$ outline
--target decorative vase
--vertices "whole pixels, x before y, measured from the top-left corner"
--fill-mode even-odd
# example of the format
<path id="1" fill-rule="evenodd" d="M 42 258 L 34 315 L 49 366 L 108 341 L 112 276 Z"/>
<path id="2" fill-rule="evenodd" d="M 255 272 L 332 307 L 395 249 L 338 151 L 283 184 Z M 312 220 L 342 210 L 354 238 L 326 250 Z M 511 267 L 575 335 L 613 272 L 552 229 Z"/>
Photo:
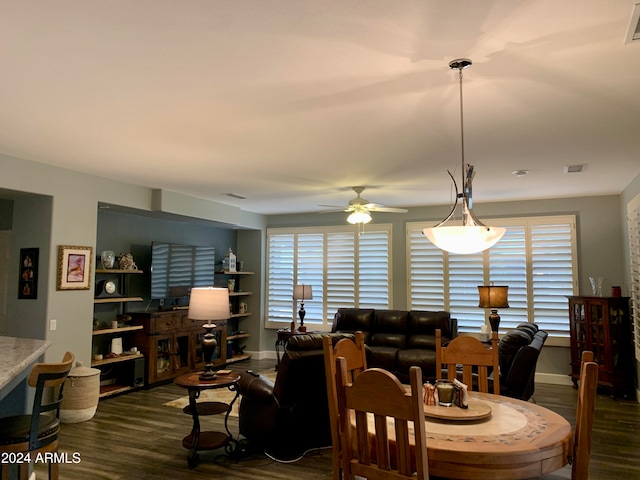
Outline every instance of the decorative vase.
<path id="1" fill-rule="evenodd" d="M 600 277 L 589 277 L 589 280 L 591 284 L 592 290 L 593 295 L 596 296 L 602 297 L 602 289 L 603 277 L 599 276 Z"/>
<path id="2" fill-rule="evenodd" d="M 101 254 L 101 259 L 102 267 L 105 269 L 113 269 L 115 262 L 116 256 L 115 258 L 115 253 L 112 251 L 103 251 Z"/>

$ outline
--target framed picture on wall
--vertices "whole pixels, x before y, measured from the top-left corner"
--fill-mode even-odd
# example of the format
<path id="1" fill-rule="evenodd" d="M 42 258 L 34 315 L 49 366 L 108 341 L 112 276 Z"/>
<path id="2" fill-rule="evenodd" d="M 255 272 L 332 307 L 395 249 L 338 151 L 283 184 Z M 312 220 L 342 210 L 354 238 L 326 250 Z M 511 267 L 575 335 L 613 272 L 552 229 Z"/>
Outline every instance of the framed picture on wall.
<path id="1" fill-rule="evenodd" d="M 18 299 L 37 299 L 38 271 L 38 262 L 39 248 L 23 248 L 20 251 L 19 282 Z"/>
<path id="2" fill-rule="evenodd" d="M 58 251 L 57 290 L 88 290 L 90 286 L 92 258 L 92 254 L 93 248 L 88 246 L 74 246 L 60 245 Z"/>

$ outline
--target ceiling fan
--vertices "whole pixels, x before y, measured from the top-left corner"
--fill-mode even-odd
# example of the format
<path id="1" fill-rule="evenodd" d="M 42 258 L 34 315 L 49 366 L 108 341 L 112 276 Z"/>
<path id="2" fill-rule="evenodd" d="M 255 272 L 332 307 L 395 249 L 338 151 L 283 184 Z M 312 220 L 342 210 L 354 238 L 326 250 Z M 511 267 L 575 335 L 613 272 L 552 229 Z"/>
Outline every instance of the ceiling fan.
<path id="1" fill-rule="evenodd" d="M 348 222 L 354 224 L 364 224 L 371 221 L 371 217 L 370 212 L 406 213 L 409 210 L 401 208 L 386 207 L 382 205 L 373 203 L 366 199 L 361 197 L 361 193 L 366 189 L 362 186 L 354 186 L 353 189 L 357 195 L 357 197 L 349 201 L 347 209 L 330 210 L 321 212 L 318 213 L 333 213 L 343 211 L 351 214 L 347 219 Z"/>

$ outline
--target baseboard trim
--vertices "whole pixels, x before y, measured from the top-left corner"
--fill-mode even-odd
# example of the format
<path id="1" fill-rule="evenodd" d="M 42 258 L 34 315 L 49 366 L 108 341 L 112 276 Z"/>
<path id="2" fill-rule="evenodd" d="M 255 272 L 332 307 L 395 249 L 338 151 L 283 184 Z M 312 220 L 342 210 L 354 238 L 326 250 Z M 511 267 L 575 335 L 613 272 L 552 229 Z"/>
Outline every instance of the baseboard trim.
<path id="1" fill-rule="evenodd" d="M 547 384 L 560 385 L 573 386 L 573 383 L 569 375 L 556 374 L 544 373 L 535 373 L 535 383 L 542 383 Z"/>

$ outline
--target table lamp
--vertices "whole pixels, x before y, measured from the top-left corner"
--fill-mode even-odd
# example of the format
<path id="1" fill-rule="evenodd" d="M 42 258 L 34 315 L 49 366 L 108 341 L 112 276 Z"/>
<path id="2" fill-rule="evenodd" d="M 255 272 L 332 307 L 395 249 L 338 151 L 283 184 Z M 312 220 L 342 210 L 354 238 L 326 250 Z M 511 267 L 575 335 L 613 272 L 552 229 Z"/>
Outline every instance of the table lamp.
<path id="1" fill-rule="evenodd" d="M 225 320 L 229 318 L 229 292 L 228 288 L 203 287 L 197 287 L 191 289 L 188 313 L 188 318 L 195 320 L 202 320 L 207 322 L 203 326 L 206 332 L 201 343 L 203 354 L 207 362 L 204 371 L 200 376 L 200 380 L 211 380 L 216 378 L 212 357 L 214 355 L 217 344 L 215 336 L 212 332 L 217 326 L 211 321 L 220 320 Z"/>
<path id="2" fill-rule="evenodd" d="M 489 316 L 489 320 L 492 332 L 498 332 L 500 317 L 497 312 L 497 308 L 508 308 L 508 286 L 478 286 L 479 298 L 479 303 L 478 307 L 485 308 L 490 308 L 491 312 Z"/>
<path id="3" fill-rule="evenodd" d="M 312 285 L 307 285 L 302 284 L 294 286 L 293 300 L 301 300 L 301 304 L 300 309 L 298 312 L 300 320 L 300 326 L 297 330 L 301 332 L 306 332 L 306 328 L 304 325 L 304 318 L 306 313 L 304 307 L 304 300 L 312 299 Z"/>

